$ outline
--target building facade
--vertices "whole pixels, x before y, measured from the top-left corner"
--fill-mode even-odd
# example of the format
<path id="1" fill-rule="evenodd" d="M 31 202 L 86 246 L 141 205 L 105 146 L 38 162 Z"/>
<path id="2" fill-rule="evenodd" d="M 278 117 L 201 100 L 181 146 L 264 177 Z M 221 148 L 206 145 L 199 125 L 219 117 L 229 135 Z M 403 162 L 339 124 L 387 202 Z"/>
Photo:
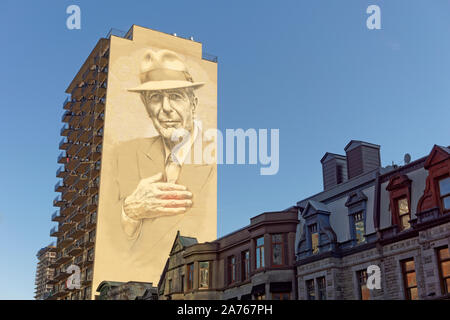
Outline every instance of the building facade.
<path id="1" fill-rule="evenodd" d="M 39 250 L 37 254 L 38 261 L 37 265 L 35 281 L 35 292 L 34 298 L 37 300 L 43 300 L 47 298 L 51 293 L 53 289 L 53 285 L 54 275 L 55 270 L 52 267 L 56 257 L 56 248 L 53 243 Z"/>
<path id="2" fill-rule="evenodd" d="M 449 252 L 450 230 L 450 148 L 434 146 L 429 155 L 402 166 L 381 167 L 379 146 L 361 141 L 351 141 L 345 149 L 346 156 L 327 153 L 322 159 L 324 191 L 297 203 L 299 210 L 299 227 L 296 240 L 296 255 L 298 294 L 299 299 L 319 300 L 330 299 L 449 299 L 450 279 L 450 256 Z M 371 280 L 372 270 L 379 270 L 380 283 L 378 287 Z"/>
<path id="3" fill-rule="evenodd" d="M 249 225 L 228 235 L 211 242 L 198 243 L 196 238 L 182 236 L 178 232 L 158 286 L 160 299 L 205 299 L 238 300 L 296 299 L 296 295 L 294 242 L 297 225 L 297 208 L 293 207 L 284 211 L 276 212 L 267 212 L 251 218 Z"/>
<path id="4" fill-rule="evenodd" d="M 53 202 L 58 209 L 51 219 L 59 224 L 50 230 L 50 236 L 56 237 L 56 258 L 52 265 L 55 270 L 54 287 L 48 299 L 94 299 L 95 288 L 106 279 L 118 282 L 157 282 L 177 230 L 198 237 L 202 242 L 216 239 L 216 204 L 217 180 L 215 163 L 195 164 L 188 159 L 193 146 L 182 157 L 166 142 L 174 129 L 186 129 L 193 137 L 202 138 L 202 130 L 217 128 L 217 58 L 204 54 L 201 43 L 134 25 L 127 32 L 113 32 L 99 40 L 66 90 L 69 96 L 63 105 L 61 152 L 57 162 L 61 165 L 55 174 L 61 179 L 55 186 L 55 191 L 60 193 Z M 193 200 L 178 208 L 155 208 L 148 205 L 158 194 L 168 191 L 163 189 L 153 193 L 148 191 L 170 182 L 182 185 Z M 73 266 L 78 270 L 81 281 L 78 287 L 66 286 Z M 181 121 L 172 110 L 175 105 L 183 108 L 182 116 L 189 120 Z M 164 117 L 160 118 L 157 108 L 164 108 Z M 151 194 L 152 200 L 142 198 L 142 194 Z M 153 183 L 141 183 L 145 179 L 152 179 Z"/>

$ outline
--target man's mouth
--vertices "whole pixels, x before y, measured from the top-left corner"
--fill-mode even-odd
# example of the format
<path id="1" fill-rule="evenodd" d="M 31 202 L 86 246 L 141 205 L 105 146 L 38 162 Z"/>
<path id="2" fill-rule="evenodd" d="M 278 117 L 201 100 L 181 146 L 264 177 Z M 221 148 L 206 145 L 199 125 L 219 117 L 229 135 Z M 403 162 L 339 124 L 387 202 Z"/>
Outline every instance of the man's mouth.
<path id="1" fill-rule="evenodd" d="M 167 126 L 173 126 L 181 123 L 181 121 L 179 120 L 167 120 L 163 121 L 160 121 L 162 125 Z"/>

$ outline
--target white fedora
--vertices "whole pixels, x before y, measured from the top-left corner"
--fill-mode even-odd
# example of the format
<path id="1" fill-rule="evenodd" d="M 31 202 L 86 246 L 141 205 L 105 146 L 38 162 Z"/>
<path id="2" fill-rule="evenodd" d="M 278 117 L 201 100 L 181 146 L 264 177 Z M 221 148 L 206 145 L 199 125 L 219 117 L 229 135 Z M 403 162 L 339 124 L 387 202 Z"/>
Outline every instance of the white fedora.
<path id="1" fill-rule="evenodd" d="M 141 65 L 141 70 L 140 77 L 141 85 L 134 88 L 129 88 L 128 91 L 135 92 L 154 90 L 160 90 L 184 88 L 190 87 L 195 88 L 201 87 L 205 83 L 201 82 L 194 82 L 186 67 L 185 63 L 182 60 L 175 52 L 168 50 L 162 50 L 155 52 L 149 49 L 145 53 L 143 61 Z"/>

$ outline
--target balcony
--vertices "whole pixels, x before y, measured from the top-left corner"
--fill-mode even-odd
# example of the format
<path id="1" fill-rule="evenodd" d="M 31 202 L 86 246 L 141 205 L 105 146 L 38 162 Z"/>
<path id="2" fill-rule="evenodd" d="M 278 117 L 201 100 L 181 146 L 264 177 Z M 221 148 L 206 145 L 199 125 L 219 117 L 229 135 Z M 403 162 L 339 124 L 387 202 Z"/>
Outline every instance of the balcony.
<path id="1" fill-rule="evenodd" d="M 81 109 L 81 105 L 83 101 L 80 98 L 79 100 L 73 101 L 72 104 L 72 112 L 79 112 Z"/>
<path id="2" fill-rule="evenodd" d="M 71 187 L 66 189 L 65 192 L 62 193 L 62 198 L 68 202 L 69 202 L 74 199 L 77 194 L 77 190 L 72 186 Z"/>
<path id="3" fill-rule="evenodd" d="M 56 261 L 58 265 L 60 265 L 67 262 L 73 258 L 66 253 L 63 254 L 59 254 Z"/>
<path id="4" fill-rule="evenodd" d="M 71 186 L 77 178 L 77 175 L 75 171 L 65 171 L 68 173 L 63 180 L 64 184 L 68 186 Z"/>
<path id="5" fill-rule="evenodd" d="M 65 164 L 69 162 L 69 157 L 67 153 L 65 152 L 61 152 L 59 156 L 58 157 L 57 162 L 61 164 Z"/>
<path id="6" fill-rule="evenodd" d="M 61 249 L 63 249 L 69 245 L 73 243 L 74 239 L 71 236 L 67 235 L 58 243 L 58 247 Z"/>
<path id="7" fill-rule="evenodd" d="M 95 227 L 96 226 L 97 218 L 97 213 L 95 212 L 93 213 L 92 213 L 86 225 L 86 230 L 89 231 Z"/>
<path id="8" fill-rule="evenodd" d="M 68 96 L 63 103 L 63 109 L 68 110 L 70 110 L 72 105 L 72 101 L 71 101 Z"/>
<path id="9" fill-rule="evenodd" d="M 69 134 L 70 130 L 70 128 L 68 124 L 66 122 L 61 129 L 60 131 L 60 135 L 63 136 L 67 136 Z"/>
<path id="10" fill-rule="evenodd" d="M 70 121 L 72 116 L 73 115 L 71 111 L 65 111 L 62 116 L 61 121 L 66 123 Z"/>
<path id="11" fill-rule="evenodd" d="M 92 264 L 94 260 L 94 259 L 93 255 L 86 257 L 86 259 L 83 263 L 82 265 L 83 267 L 84 268 L 89 266 L 92 265 Z"/>
<path id="12" fill-rule="evenodd" d="M 62 199 L 61 195 L 59 195 L 54 199 L 53 204 L 56 207 L 61 207 L 65 205 L 65 201 Z"/>
<path id="13" fill-rule="evenodd" d="M 70 144 L 67 138 L 65 137 L 63 138 L 62 138 L 59 144 L 59 149 L 62 150 L 66 150 L 69 146 Z"/>
<path id="14" fill-rule="evenodd" d="M 64 222 L 59 226 L 59 230 L 64 233 L 68 231 L 69 230 L 74 227 L 75 224 L 73 222 L 69 220 L 69 221 Z"/>
<path id="15" fill-rule="evenodd" d="M 87 169 L 89 166 L 89 162 L 87 161 L 82 161 L 80 160 L 74 170 L 75 170 L 77 174 L 81 174 L 85 173 Z"/>
<path id="16" fill-rule="evenodd" d="M 85 232 L 86 232 L 85 225 L 83 224 L 79 224 L 74 230 L 72 236 L 72 237 L 76 240 L 80 239 L 80 237 L 84 236 Z"/>
<path id="17" fill-rule="evenodd" d="M 67 177 L 66 176 L 69 172 L 65 170 L 64 166 L 61 166 L 61 167 L 57 169 L 56 173 L 56 177 L 61 178 Z"/>
<path id="18" fill-rule="evenodd" d="M 82 221 L 85 216 L 85 213 L 80 210 L 75 210 L 72 214 L 70 218 L 71 220 L 75 222 L 79 222 Z"/>
<path id="19" fill-rule="evenodd" d="M 81 205 L 87 198 L 87 196 L 84 192 L 80 192 L 77 197 L 73 200 L 73 204 L 79 206 L 77 205 Z"/>
<path id="20" fill-rule="evenodd" d="M 61 270 L 57 270 L 56 274 L 55 275 L 55 282 L 59 282 L 59 281 L 67 279 L 70 275 L 71 274 L 64 272 L 66 271 Z"/>
<path id="21" fill-rule="evenodd" d="M 108 65 L 108 58 L 107 58 L 103 56 L 97 56 L 94 60 L 94 64 L 96 65 L 101 69 Z"/>
<path id="22" fill-rule="evenodd" d="M 80 143 L 81 147 L 79 149 L 77 153 L 77 156 L 80 158 L 86 158 L 90 148 L 92 148 L 90 144 L 88 143 Z"/>
<path id="23" fill-rule="evenodd" d="M 98 203 L 98 201 L 96 197 L 91 197 L 93 198 L 88 199 L 83 206 L 81 206 L 80 210 L 85 212 L 92 213 L 96 210 Z"/>
<path id="24" fill-rule="evenodd" d="M 58 181 L 55 185 L 54 190 L 56 192 L 62 192 L 67 188 L 62 181 Z"/>
<path id="25" fill-rule="evenodd" d="M 63 217 L 58 209 L 57 211 L 55 211 L 52 215 L 52 216 L 51 220 L 55 222 L 60 222 L 64 219 L 64 215 Z"/>
<path id="26" fill-rule="evenodd" d="M 93 114 L 90 112 L 85 115 L 80 123 L 80 124 L 83 128 L 87 128 L 90 127 L 90 123 L 92 122 L 93 118 Z"/>
<path id="27" fill-rule="evenodd" d="M 56 227 L 53 227 L 50 231 L 50 236 L 53 237 L 58 237 L 64 234 L 55 226 Z"/>
<path id="28" fill-rule="evenodd" d="M 88 177 L 84 174 L 81 174 L 77 180 L 76 180 L 74 184 L 77 189 L 80 190 L 84 189 L 88 181 Z"/>
<path id="29" fill-rule="evenodd" d="M 82 93 L 83 87 L 76 87 L 72 90 L 71 95 L 73 100 L 74 98 L 78 100 L 80 100 L 82 96 Z"/>
<path id="30" fill-rule="evenodd" d="M 66 164 L 66 169 L 72 172 L 71 173 L 72 175 L 72 173 L 77 165 L 78 165 L 80 160 L 79 159 L 71 158 L 69 162 L 67 163 Z"/>
<path id="31" fill-rule="evenodd" d="M 78 243 L 76 243 L 67 250 L 69 255 L 73 257 L 75 257 L 82 253 L 83 251 L 83 250 L 82 246 Z"/>

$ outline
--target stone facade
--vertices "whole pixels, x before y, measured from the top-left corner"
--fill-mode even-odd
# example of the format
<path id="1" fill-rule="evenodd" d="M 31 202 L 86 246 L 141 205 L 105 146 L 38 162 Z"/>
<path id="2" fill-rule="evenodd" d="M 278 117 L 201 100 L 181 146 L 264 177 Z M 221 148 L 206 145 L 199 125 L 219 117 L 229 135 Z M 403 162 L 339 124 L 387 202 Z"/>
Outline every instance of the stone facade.
<path id="1" fill-rule="evenodd" d="M 297 267 L 298 299 L 337 299 L 341 300 L 366 299 L 376 300 L 387 299 L 449 299 L 448 288 L 443 279 L 450 274 L 448 263 L 443 265 L 438 262 L 437 248 L 449 248 L 450 240 L 450 213 L 443 201 L 435 201 L 423 209 L 426 198 L 440 199 L 443 192 L 429 186 L 437 181 L 430 179 L 437 167 L 439 171 L 438 182 L 450 176 L 450 148 L 435 146 L 428 156 L 401 167 L 381 168 L 365 172 L 330 189 L 302 201 L 298 202 L 300 225 L 304 226 L 297 234 L 296 260 Z M 352 231 L 352 219 L 345 219 L 345 215 L 351 215 L 350 207 L 345 208 L 343 199 L 347 198 L 347 204 L 356 191 L 365 193 L 366 206 L 362 207 L 364 211 L 364 241 L 356 242 Z M 319 227 L 319 233 L 325 233 L 324 227 L 331 228 L 326 230 L 328 234 L 333 232 L 337 235 L 332 247 L 328 246 L 331 240 L 327 237 L 319 236 L 318 252 L 314 253 L 310 243 L 304 239 L 312 236 L 307 231 L 308 223 L 315 218 L 308 213 L 311 206 L 318 208 L 330 221 L 329 225 Z M 365 289 L 368 282 L 367 277 L 371 275 L 368 271 L 368 266 L 376 266 L 380 268 L 381 282 L 380 288 Z M 408 283 L 405 268 L 405 261 L 413 259 L 414 263 L 413 273 Z M 402 211 L 397 211 L 398 201 L 404 201 L 409 215 L 407 219 L 401 220 Z M 367 274 L 361 290 L 357 273 L 364 269 Z M 325 295 L 320 295 L 317 280 L 325 278 Z M 333 219 L 333 215 L 339 215 L 340 219 Z"/>

